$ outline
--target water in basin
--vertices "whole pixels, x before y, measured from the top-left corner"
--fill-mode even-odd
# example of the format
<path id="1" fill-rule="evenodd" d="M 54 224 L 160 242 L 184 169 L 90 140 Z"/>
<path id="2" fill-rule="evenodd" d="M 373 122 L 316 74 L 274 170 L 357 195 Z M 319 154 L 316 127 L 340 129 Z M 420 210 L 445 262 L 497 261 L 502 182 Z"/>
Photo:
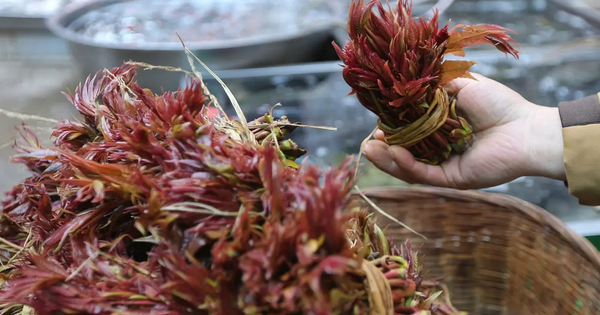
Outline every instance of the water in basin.
<path id="1" fill-rule="evenodd" d="M 99 44 L 120 44 L 179 43 L 178 33 L 186 42 L 199 43 L 217 42 L 246 39 L 260 39 L 298 33 L 320 22 L 331 20 L 334 7 L 321 0 L 302 1 L 284 0 L 273 1 L 263 0 L 238 1 L 234 0 L 171 0 L 167 6 L 163 0 L 136 1 L 116 2 L 85 14 L 80 17 L 70 25 L 70 29 L 92 39 Z"/>

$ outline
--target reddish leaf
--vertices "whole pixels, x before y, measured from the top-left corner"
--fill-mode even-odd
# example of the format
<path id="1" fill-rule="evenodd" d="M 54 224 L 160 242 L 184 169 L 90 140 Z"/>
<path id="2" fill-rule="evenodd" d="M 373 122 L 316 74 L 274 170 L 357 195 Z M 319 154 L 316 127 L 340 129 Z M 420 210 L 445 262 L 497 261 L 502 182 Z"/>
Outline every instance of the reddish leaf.
<path id="1" fill-rule="evenodd" d="M 484 44 L 492 44 L 499 50 L 518 58 L 519 51 L 514 48 L 510 43 L 515 41 L 506 33 L 512 31 L 506 28 L 500 26 L 488 24 L 473 25 L 475 26 L 458 25 L 452 30 L 450 31 L 450 35 L 446 49 L 445 54 L 453 54 L 459 56 L 465 56 L 464 48 Z"/>
<path id="2" fill-rule="evenodd" d="M 440 82 L 441 85 L 444 85 L 448 83 L 457 78 L 462 77 L 475 78 L 470 75 L 469 70 L 476 62 L 471 61 L 453 60 L 447 60 L 442 64 L 442 68 Z"/>

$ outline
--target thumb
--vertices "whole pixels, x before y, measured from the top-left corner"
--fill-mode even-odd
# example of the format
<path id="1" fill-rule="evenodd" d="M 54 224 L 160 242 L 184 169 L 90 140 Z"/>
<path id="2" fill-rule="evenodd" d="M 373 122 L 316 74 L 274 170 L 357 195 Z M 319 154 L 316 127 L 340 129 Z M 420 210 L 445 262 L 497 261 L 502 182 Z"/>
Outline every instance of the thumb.
<path id="1" fill-rule="evenodd" d="M 486 77 L 480 74 L 471 72 L 470 74 L 476 79 L 470 78 L 457 78 L 446 84 L 444 87 L 448 92 L 449 94 L 454 95 L 458 94 L 458 93 L 468 85 L 471 84 L 477 84 L 479 81 L 488 79 Z"/>

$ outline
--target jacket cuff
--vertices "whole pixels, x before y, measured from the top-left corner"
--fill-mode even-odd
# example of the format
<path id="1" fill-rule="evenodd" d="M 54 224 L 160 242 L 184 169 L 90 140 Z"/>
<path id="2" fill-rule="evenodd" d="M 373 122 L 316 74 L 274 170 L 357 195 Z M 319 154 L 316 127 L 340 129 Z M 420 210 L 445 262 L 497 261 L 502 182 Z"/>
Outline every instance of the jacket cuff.
<path id="1" fill-rule="evenodd" d="M 567 180 L 566 184 L 571 194 L 579 199 L 580 204 L 585 205 L 600 205 L 600 148 L 598 148 L 598 137 L 600 137 L 600 93 L 577 100 L 568 102 L 561 102 L 558 107 L 563 129 L 564 160 Z"/>

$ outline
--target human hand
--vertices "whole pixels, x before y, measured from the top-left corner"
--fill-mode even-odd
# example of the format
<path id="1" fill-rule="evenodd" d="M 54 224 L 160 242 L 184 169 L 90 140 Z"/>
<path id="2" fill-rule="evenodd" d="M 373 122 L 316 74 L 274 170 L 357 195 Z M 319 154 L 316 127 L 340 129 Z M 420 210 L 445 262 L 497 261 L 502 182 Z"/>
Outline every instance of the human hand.
<path id="1" fill-rule="evenodd" d="M 422 184 L 461 189 L 479 189 L 499 185 L 523 176 L 541 176 L 559 180 L 566 180 L 563 155 L 562 127 L 558 109 L 536 105 L 528 101 L 516 92 L 502 84 L 478 74 L 472 74 L 477 80 L 465 78 L 456 79 L 446 86 L 449 93 L 457 96 L 457 108 L 472 125 L 474 133 L 474 142 L 462 155 L 455 155 L 440 165 L 429 165 L 415 160 L 410 152 L 400 146 L 388 146 L 383 140 L 383 132 L 377 131 L 375 140 L 369 141 L 363 149 L 366 158 L 381 170 L 410 184 Z"/>

